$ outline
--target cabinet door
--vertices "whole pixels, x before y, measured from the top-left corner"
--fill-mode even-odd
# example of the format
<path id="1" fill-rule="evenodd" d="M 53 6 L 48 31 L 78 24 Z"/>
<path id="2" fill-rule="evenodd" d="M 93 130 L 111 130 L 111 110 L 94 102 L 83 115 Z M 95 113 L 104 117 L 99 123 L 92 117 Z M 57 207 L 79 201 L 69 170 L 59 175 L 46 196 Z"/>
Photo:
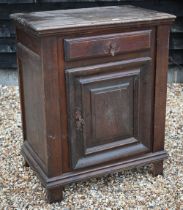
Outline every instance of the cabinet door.
<path id="1" fill-rule="evenodd" d="M 147 57 L 136 59 L 85 67 L 69 69 L 66 70 L 67 96 L 68 100 L 68 119 L 70 151 L 72 168 L 75 169 L 87 167 L 119 159 L 124 159 L 143 154 L 151 151 L 152 121 L 153 87 L 153 70 L 151 67 L 151 58 Z"/>

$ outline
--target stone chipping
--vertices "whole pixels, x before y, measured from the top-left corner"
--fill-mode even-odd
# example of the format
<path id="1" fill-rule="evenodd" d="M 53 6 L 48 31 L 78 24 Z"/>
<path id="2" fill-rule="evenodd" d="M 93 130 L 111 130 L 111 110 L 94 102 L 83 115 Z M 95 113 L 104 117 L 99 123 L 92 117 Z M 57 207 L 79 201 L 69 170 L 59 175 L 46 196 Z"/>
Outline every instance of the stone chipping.
<path id="1" fill-rule="evenodd" d="M 55 210 L 59 209 L 68 210 L 88 210 L 92 209 L 97 210 L 109 210 L 113 209 L 120 210 L 144 210 L 148 209 L 175 210 L 179 210 L 183 209 L 183 84 L 172 84 L 168 86 L 166 124 L 165 149 L 168 151 L 169 157 L 164 163 L 164 176 L 153 177 L 148 173 L 150 166 L 141 167 L 141 168 L 123 171 L 100 178 L 94 178 L 87 181 L 68 185 L 64 191 L 64 200 L 58 203 L 48 204 L 45 200 L 45 191 L 35 173 L 29 168 L 23 166 L 24 161 L 20 153 L 20 149 L 23 142 L 18 87 L 14 86 L 10 87 L 4 86 L 0 86 L 0 209 L 5 210 L 15 209 L 20 210 L 28 209 L 33 210 Z"/>

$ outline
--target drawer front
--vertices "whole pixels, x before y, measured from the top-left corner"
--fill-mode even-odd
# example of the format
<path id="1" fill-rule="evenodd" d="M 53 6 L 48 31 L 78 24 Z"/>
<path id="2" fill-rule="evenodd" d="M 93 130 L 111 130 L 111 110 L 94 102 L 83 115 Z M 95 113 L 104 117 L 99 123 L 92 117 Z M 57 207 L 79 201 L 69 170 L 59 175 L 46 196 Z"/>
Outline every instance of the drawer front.
<path id="1" fill-rule="evenodd" d="M 141 50 L 145 50 L 150 48 L 151 38 L 151 30 L 143 30 L 145 31 L 141 31 L 122 33 L 108 35 L 94 36 L 82 38 L 65 39 L 64 41 L 65 55 L 65 60 L 68 61 L 83 59 L 89 58 L 93 58 L 101 56 L 113 56 L 124 53 L 128 52 L 132 52 Z"/>
<path id="2" fill-rule="evenodd" d="M 72 168 L 75 169 L 89 167 L 98 164 L 104 163 L 118 159 L 123 159 L 149 152 L 151 150 L 152 140 L 151 142 L 152 130 L 152 114 L 153 94 L 152 90 L 153 82 L 153 70 L 151 67 L 151 59 L 147 57 L 144 58 L 92 66 L 70 69 L 66 70 L 66 75 L 69 122 L 68 120 L 69 130 L 69 139 L 71 150 L 71 156 Z"/>

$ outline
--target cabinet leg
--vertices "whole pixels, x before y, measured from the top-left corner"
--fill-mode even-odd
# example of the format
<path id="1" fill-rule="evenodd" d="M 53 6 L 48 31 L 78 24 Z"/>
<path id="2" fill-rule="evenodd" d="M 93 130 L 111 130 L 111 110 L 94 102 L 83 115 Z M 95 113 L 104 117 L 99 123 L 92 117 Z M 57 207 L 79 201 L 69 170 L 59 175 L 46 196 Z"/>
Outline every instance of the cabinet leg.
<path id="1" fill-rule="evenodd" d="M 59 202 L 63 200 L 63 187 L 56 187 L 58 188 L 46 189 L 46 191 L 47 199 L 49 203 Z"/>
<path id="2" fill-rule="evenodd" d="M 164 160 L 153 163 L 152 175 L 154 176 L 154 177 L 159 175 L 163 175 L 163 161 Z"/>

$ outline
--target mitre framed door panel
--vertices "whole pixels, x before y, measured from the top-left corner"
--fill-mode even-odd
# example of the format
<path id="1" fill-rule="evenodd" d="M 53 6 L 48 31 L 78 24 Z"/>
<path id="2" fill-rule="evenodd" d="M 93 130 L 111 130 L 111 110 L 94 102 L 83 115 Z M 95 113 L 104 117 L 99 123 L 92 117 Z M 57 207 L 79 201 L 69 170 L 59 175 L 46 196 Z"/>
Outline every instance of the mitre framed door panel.
<path id="1" fill-rule="evenodd" d="M 66 69 L 67 98 L 68 102 L 68 115 L 69 141 L 71 152 L 71 164 L 73 169 L 89 167 L 93 165 L 100 164 L 118 159 L 124 159 L 131 156 L 138 155 L 151 151 L 151 136 L 148 134 L 151 133 L 151 126 L 152 118 L 151 114 L 153 95 L 152 89 L 153 83 L 152 75 L 154 70 L 151 67 L 151 58 L 147 57 L 136 59 L 84 67 L 70 69 Z"/>

